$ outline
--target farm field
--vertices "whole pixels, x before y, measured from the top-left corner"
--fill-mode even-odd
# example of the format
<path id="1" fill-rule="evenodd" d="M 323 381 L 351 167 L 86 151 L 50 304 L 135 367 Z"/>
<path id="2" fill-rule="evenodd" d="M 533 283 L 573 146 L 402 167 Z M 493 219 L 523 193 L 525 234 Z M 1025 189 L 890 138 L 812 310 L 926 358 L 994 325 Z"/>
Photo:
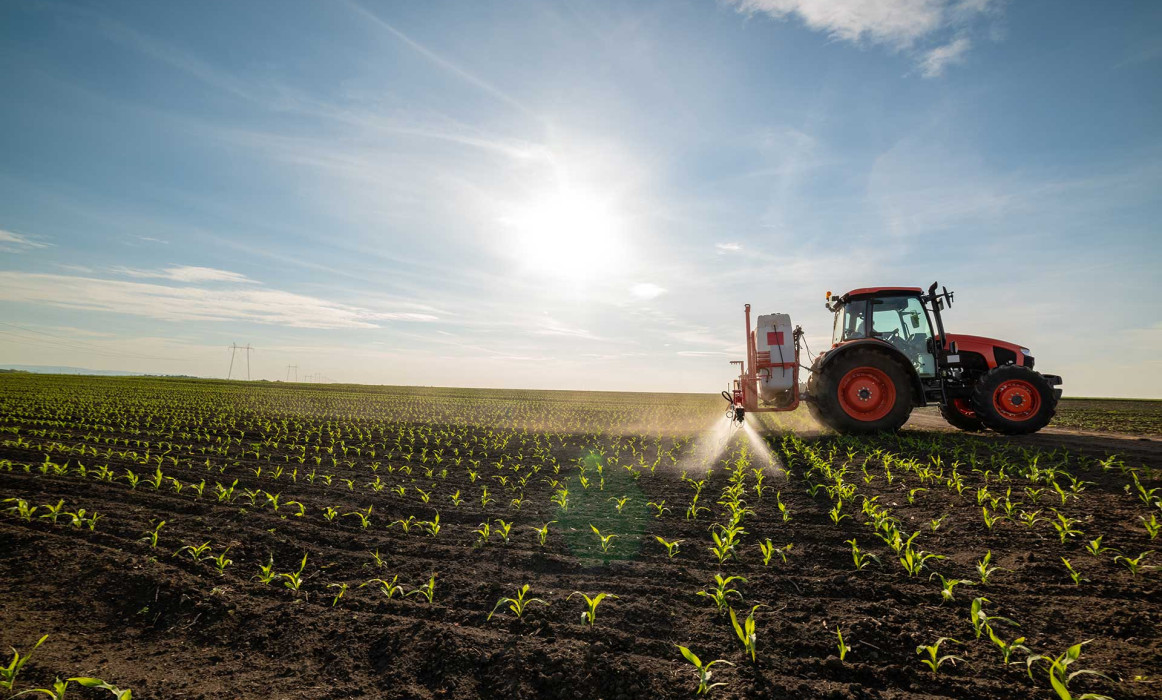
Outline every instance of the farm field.
<path id="1" fill-rule="evenodd" d="M 1121 699 L 1162 696 L 1162 402 L 1066 400 L 1050 429 L 1022 438 L 954 433 L 932 412 L 919 411 L 899 435 L 859 439 L 820 432 L 801 414 L 761 417 L 753 430 L 729 431 L 718 396 L 436 389 L 0 374 L 0 648 L 27 652 L 45 635 L 11 689 L 48 688 L 56 677 L 96 676 L 145 700 L 232 698 L 688 698 L 699 689 L 700 674 L 678 644 L 712 666 L 710 698 L 1080 698 L 1086 692 Z M 1067 667 L 1052 662 L 1081 642 L 1080 656 Z M 111 697 L 72 685 L 69 698 Z M 749 616 L 753 616 L 754 656 L 744 647 Z M 602 599 L 590 626 L 586 597 Z"/>

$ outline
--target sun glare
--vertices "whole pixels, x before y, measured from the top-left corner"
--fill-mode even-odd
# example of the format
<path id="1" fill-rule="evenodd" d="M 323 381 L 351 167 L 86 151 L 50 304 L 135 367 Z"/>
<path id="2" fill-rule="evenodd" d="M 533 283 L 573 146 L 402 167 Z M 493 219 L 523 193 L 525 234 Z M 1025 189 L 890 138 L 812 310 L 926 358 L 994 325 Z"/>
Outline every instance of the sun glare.
<path id="1" fill-rule="evenodd" d="M 511 252 L 528 271 L 580 281 L 604 277 L 622 265 L 625 253 L 623 224 L 609 200 L 587 192 L 564 189 L 520 207 L 500 221 L 512 231 Z"/>

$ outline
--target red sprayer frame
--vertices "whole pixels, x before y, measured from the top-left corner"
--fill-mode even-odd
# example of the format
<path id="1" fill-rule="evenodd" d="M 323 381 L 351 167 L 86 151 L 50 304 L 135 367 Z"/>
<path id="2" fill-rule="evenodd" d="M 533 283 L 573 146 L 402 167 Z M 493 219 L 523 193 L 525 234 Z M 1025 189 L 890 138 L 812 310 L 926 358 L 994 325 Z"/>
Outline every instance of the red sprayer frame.
<path id="1" fill-rule="evenodd" d="M 746 362 L 732 361 L 742 366 L 739 378 L 733 382 L 732 391 L 722 393 L 731 403 L 728 412 L 732 413 L 735 420 L 741 421 L 746 412 L 770 412 L 791 411 L 797 408 L 800 402 L 799 383 L 799 355 L 801 330 L 797 326 L 793 332 L 794 346 L 794 357 L 792 362 L 772 362 L 769 354 L 760 361 L 756 339 L 756 330 L 751 329 L 750 304 L 745 304 L 745 316 Z M 760 406 L 757 385 L 759 373 L 773 369 L 792 367 L 793 376 L 790 402 L 776 406 L 768 404 Z"/>

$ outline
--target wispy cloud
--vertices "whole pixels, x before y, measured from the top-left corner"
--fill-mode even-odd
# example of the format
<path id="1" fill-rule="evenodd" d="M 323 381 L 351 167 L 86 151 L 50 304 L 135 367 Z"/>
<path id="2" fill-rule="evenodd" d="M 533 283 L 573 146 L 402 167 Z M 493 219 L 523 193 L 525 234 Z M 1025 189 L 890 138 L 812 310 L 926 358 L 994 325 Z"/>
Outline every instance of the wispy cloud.
<path id="1" fill-rule="evenodd" d="M 715 244 L 715 249 L 718 254 L 727 254 L 741 251 L 742 245 L 736 242 L 720 242 Z"/>
<path id="2" fill-rule="evenodd" d="M 958 37 L 952 41 L 924 53 L 920 61 L 920 69 L 923 76 L 930 78 L 942 76 L 947 66 L 963 63 L 966 55 L 972 44 L 967 37 Z"/>
<path id="3" fill-rule="evenodd" d="M 910 50 L 931 40 L 953 27 L 963 27 L 992 11 L 997 3 L 992 0 L 726 0 L 746 14 L 762 13 L 781 20 L 794 16 L 810 29 L 823 32 L 838 40 L 882 45 L 894 50 Z M 926 77 L 936 77 L 942 74 L 945 67 L 962 61 L 972 44 L 967 38 L 959 37 L 949 42 L 918 54 L 922 74 Z"/>
<path id="4" fill-rule="evenodd" d="M 46 248 L 50 245 L 10 231 L 0 229 L 0 252 L 18 253 L 33 249 Z"/>
<path id="5" fill-rule="evenodd" d="M 146 270 L 120 267 L 114 269 L 114 272 L 137 278 L 163 279 L 186 283 L 205 282 L 223 282 L 252 284 L 257 283 L 242 274 L 224 270 L 195 266 L 172 266 L 161 270 Z"/>
<path id="6" fill-rule="evenodd" d="M 280 290 L 247 288 L 222 289 L 191 286 L 178 287 L 155 284 L 73 276 L 16 272 L 0 272 L 0 299 L 12 302 L 47 304 L 60 307 L 143 316 L 168 321 L 241 321 L 298 328 L 332 329 L 345 328 L 375 328 L 385 321 L 438 321 L 433 314 L 373 310 Z"/>

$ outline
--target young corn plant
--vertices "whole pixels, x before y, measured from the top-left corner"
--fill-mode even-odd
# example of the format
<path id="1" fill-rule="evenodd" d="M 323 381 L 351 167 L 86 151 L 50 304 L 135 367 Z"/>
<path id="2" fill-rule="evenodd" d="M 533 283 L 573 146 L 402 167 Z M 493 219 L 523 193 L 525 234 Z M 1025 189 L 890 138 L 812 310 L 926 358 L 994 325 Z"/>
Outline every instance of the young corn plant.
<path id="1" fill-rule="evenodd" d="M 1014 652 L 1021 652 L 1027 654 L 1032 654 L 1031 650 L 1023 644 L 1025 637 L 1019 637 L 1010 642 L 1006 642 L 998 636 L 992 626 L 985 626 L 990 639 L 1002 654 L 1003 662 L 1006 666 L 1016 662 L 1010 660 Z"/>
<path id="2" fill-rule="evenodd" d="M 1093 640 L 1087 640 L 1069 647 L 1060 655 L 1056 657 L 1045 655 L 1032 655 L 1027 658 L 1026 663 L 1029 677 L 1034 680 L 1033 671 L 1034 664 L 1043 663 L 1047 665 L 1047 673 L 1051 688 L 1055 691 L 1060 700 L 1113 700 L 1107 696 L 1089 693 L 1078 696 L 1074 696 L 1068 688 L 1068 684 L 1076 677 L 1080 675 L 1093 675 L 1110 681 L 1107 676 L 1096 671 L 1085 669 L 1069 672 L 1069 666 L 1076 662 L 1080 656 L 1082 646 Z"/>
<path id="3" fill-rule="evenodd" d="M 660 502 L 648 502 L 647 506 L 654 509 L 654 518 L 661 518 L 665 513 L 670 512 L 670 509 L 665 506 L 665 501 L 664 499 Z"/>
<path id="4" fill-rule="evenodd" d="M 592 598 L 580 591 L 575 591 L 568 596 L 566 600 L 570 600 L 575 596 L 579 595 L 585 600 L 586 606 L 586 610 L 581 613 L 582 620 L 592 628 L 595 624 L 597 607 L 606 598 L 614 599 L 619 598 L 615 594 L 599 593 Z"/>
<path id="5" fill-rule="evenodd" d="M 953 590 L 955 586 L 963 584 L 964 585 L 972 586 L 976 584 L 969 581 L 947 578 L 937 572 L 930 575 L 929 581 L 937 577 L 940 579 L 942 587 L 941 593 L 942 597 L 942 603 L 954 600 Z"/>
<path id="6" fill-rule="evenodd" d="M 612 540 L 619 536 L 615 534 L 603 535 L 595 526 L 591 524 L 590 527 L 598 539 L 603 553 L 607 553 L 612 544 Z"/>
<path id="7" fill-rule="evenodd" d="M 549 534 L 549 525 L 558 522 L 556 521 L 549 521 L 540 527 L 532 526 L 527 526 L 537 534 L 539 546 L 545 546 L 548 534 Z"/>
<path id="8" fill-rule="evenodd" d="M 1120 554 L 1120 551 L 1111 547 L 1104 547 L 1101 542 L 1104 536 L 1098 536 L 1098 537 L 1088 542 L 1085 549 L 1093 556 L 1097 557 L 1104 553 L 1111 552 L 1116 554 Z"/>
<path id="9" fill-rule="evenodd" d="M 623 509 L 629 500 L 629 496 L 624 496 L 619 498 L 615 497 L 610 497 L 608 501 L 615 503 L 615 507 L 618 514 L 622 513 Z"/>
<path id="10" fill-rule="evenodd" d="M 195 563 L 199 562 L 204 558 L 210 556 L 210 550 L 211 546 L 209 541 L 199 545 L 186 545 L 178 549 L 173 556 L 177 556 L 184 552 L 189 552 L 191 558 Z"/>
<path id="11" fill-rule="evenodd" d="M 510 543 L 510 535 L 512 524 L 511 522 L 506 522 L 500 518 L 495 521 L 496 525 L 494 532 L 501 537 L 506 545 Z"/>
<path id="12" fill-rule="evenodd" d="M 151 549 L 156 549 L 157 547 L 160 530 L 167 522 L 163 520 L 156 524 L 152 530 L 145 531 L 144 536 L 137 541 L 148 541 Z"/>
<path id="13" fill-rule="evenodd" d="M 328 584 L 328 588 L 335 588 L 339 590 L 333 598 L 332 607 L 336 606 L 340 599 L 342 599 L 347 590 L 348 590 L 349 584 L 345 582 L 341 583 L 336 583 Z"/>
<path id="14" fill-rule="evenodd" d="M 71 679 L 61 681 L 58 676 L 55 680 L 51 689 L 44 688 L 30 689 L 14 694 L 12 698 L 32 693 L 39 693 L 46 696 L 51 700 L 65 700 L 66 693 Z"/>
<path id="15" fill-rule="evenodd" d="M 873 563 L 878 566 L 882 566 L 878 557 L 874 554 L 867 552 L 862 552 L 859 547 L 856 540 L 854 538 L 845 542 L 851 545 L 852 557 L 857 570 L 862 570 Z"/>
<path id="16" fill-rule="evenodd" d="M 226 557 L 230 547 L 227 547 L 224 551 L 216 556 L 211 558 L 219 575 L 224 575 L 225 569 L 234 562 Z"/>
<path id="17" fill-rule="evenodd" d="M 1067 571 L 1075 586 L 1079 586 L 1083 582 L 1087 582 L 1090 580 L 1083 577 L 1082 573 L 1074 569 L 1069 559 L 1061 556 L 1061 560 L 1065 566 Z"/>
<path id="18" fill-rule="evenodd" d="M 768 606 L 762 605 L 754 605 L 746 618 L 741 625 L 733 608 L 730 608 L 729 612 L 732 625 L 736 635 L 743 646 L 745 652 L 750 656 L 752 663 L 756 662 L 756 648 L 757 640 L 756 625 L 754 614 L 757 609 Z"/>
<path id="19" fill-rule="evenodd" d="M 413 595 L 419 595 L 425 598 L 430 604 L 433 600 L 437 574 L 433 573 L 426 584 L 416 588 L 405 594 L 405 597 Z"/>
<path id="20" fill-rule="evenodd" d="M 370 524 L 370 517 L 374 506 L 368 506 L 366 513 L 359 510 L 344 514 L 344 517 L 348 517 L 352 516 L 357 517 L 362 528 L 366 529 Z"/>
<path id="21" fill-rule="evenodd" d="M 304 554 L 300 567 L 296 572 L 284 573 L 278 575 L 284 579 L 284 586 L 296 592 L 300 590 L 301 585 L 303 581 L 302 574 L 306 564 L 308 555 Z"/>
<path id="22" fill-rule="evenodd" d="M 530 588 L 528 584 L 524 584 L 518 590 L 515 598 L 504 597 L 500 598 L 486 619 L 491 620 L 493 616 L 502 606 L 507 605 L 509 610 L 515 614 L 518 620 L 522 619 L 527 607 L 533 603 L 538 603 L 547 606 L 550 604 L 542 599 L 530 597 Z"/>
<path id="23" fill-rule="evenodd" d="M 725 664 L 731 666 L 735 664 L 721 659 L 711 661 L 704 664 L 690 649 L 681 645 L 676 645 L 684 657 L 695 667 L 699 674 L 699 684 L 695 694 L 706 695 L 715 687 L 724 686 L 723 682 L 709 683 L 712 676 L 711 668 L 717 664 Z"/>
<path id="24" fill-rule="evenodd" d="M 978 597 L 973 600 L 970 609 L 970 622 L 972 625 L 977 639 L 980 638 L 985 629 L 989 628 L 994 621 L 1001 622 L 1014 626 L 1018 626 L 1018 623 L 1008 618 L 1000 616 L 989 616 L 983 609 L 984 604 L 992 602 L 988 599 L 983 597 Z"/>
<path id="25" fill-rule="evenodd" d="M 1158 569 L 1160 567 L 1154 566 L 1147 566 L 1142 563 L 1146 557 L 1154 553 L 1154 549 L 1142 553 L 1135 557 L 1130 557 L 1126 555 L 1119 555 L 1114 558 L 1114 563 L 1121 563 L 1130 571 L 1132 576 L 1136 577 L 1142 572 Z"/>
<path id="26" fill-rule="evenodd" d="M 679 548 L 683 540 L 677 540 L 670 542 L 659 536 L 655 536 L 656 540 L 667 549 L 668 558 L 672 558 L 679 552 Z"/>
<path id="27" fill-rule="evenodd" d="M 1162 529 L 1162 522 L 1159 522 L 1156 515 L 1152 513 L 1149 520 L 1142 516 L 1138 517 L 1143 523 L 1146 530 L 1151 540 L 1156 539 Z"/>
<path id="28" fill-rule="evenodd" d="M 840 627 L 837 625 L 836 629 L 837 639 L 837 650 L 841 662 L 845 661 L 846 654 L 853 649 L 845 643 Z"/>
<path id="29" fill-rule="evenodd" d="M 26 654 L 22 655 L 14 647 L 10 647 L 13 655 L 12 658 L 6 666 L 0 666 L 0 688 L 11 692 L 18 674 L 29 659 L 34 651 L 50 636 L 46 634 L 40 638 L 34 646 Z"/>
<path id="30" fill-rule="evenodd" d="M 912 547 L 912 541 L 920 533 L 916 532 L 906 542 L 905 546 L 899 557 L 899 561 L 910 576 L 916 576 L 925 568 L 926 562 L 932 559 L 944 559 L 944 555 L 938 555 L 921 550 L 917 550 Z"/>
<path id="31" fill-rule="evenodd" d="M 391 581 L 379 578 L 370 579 L 359 585 L 359 589 L 374 584 L 379 586 L 381 592 L 391 601 L 397 594 L 404 598 L 406 595 L 404 589 L 398 583 L 399 575 L 395 575 Z"/>
<path id="32" fill-rule="evenodd" d="M 999 571 L 1010 571 L 1000 567 L 990 567 L 992 555 L 989 549 L 982 559 L 975 563 L 977 573 L 980 578 L 980 583 L 982 586 L 987 585 L 990 577 L 995 573 Z"/>
<path id="33" fill-rule="evenodd" d="M 1075 526 L 1079 521 L 1065 516 L 1055 509 L 1053 509 L 1057 519 L 1055 522 L 1051 520 L 1051 523 L 1057 532 L 1059 536 L 1061 543 L 1064 544 L 1067 538 L 1078 536 L 1084 533 L 1080 530 L 1076 529 Z"/>
<path id="34" fill-rule="evenodd" d="M 252 577 L 252 579 L 258 579 L 263 585 L 268 585 L 279 576 L 274 570 L 273 556 L 271 555 L 267 564 L 265 565 L 258 564 L 259 573 Z"/>
<path id="35" fill-rule="evenodd" d="M 129 689 L 121 689 L 103 680 L 89 677 L 74 677 L 67 680 L 75 682 L 83 687 L 100 689 L 109 691 L 115 700 L 132 700 L 132 691 Z"/>
<path id="36" fill-rule="evenodd" d="M 963 643 L 952 638 L 942 637 L 935 641 L 933 645 L 921 645 L 917 646 L 916 651 L 917 655 L 923 655 L 927 654 L 928 658 L 921 659 L 922 663 L 929 667 L 933 673 L 938 673 L 941 666 L 945 663 L 950 663 L 955 666 L 956 661 L 965 661 L 962 657 L 955 656 L 950 654 L 942 656 L 939 654 L 941 645 L 946 642 L 961 644 Z"/>
<path id="37" fill-rule="evenodd" d="M 737 589 L 729 588 L 730 584 L 735 581 L 746 583 L 748 580 L 740 576 L 734 576 L 722 577 L 721 574 L 715 574 L 714 585 L 709 591 L 706 590 L 698 591 L 697 595 L 708 598 L 715 603 L 720 614 L 725 614 L 729 607 L 728 600 L 731 594 L 735 595 L 740 601 L 744 599 L 742 595 Z"/>

